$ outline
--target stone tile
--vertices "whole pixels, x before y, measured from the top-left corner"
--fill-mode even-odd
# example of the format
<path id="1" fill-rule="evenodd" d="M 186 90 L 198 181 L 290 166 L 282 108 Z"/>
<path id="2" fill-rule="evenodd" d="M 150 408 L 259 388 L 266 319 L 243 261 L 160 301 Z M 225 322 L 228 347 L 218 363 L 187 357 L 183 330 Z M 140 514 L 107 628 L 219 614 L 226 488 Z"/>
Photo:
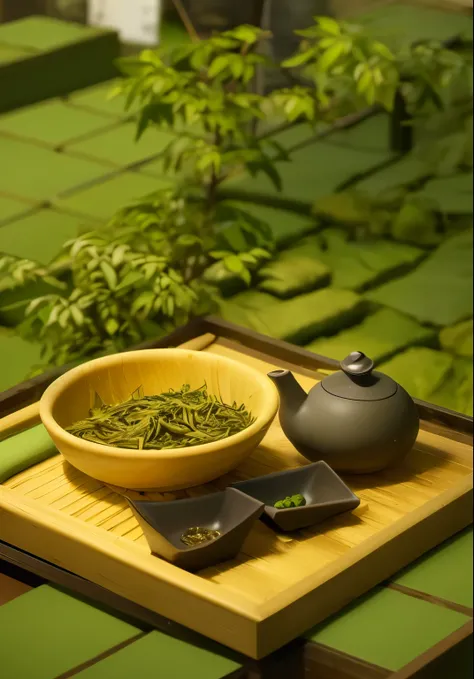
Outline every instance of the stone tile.
<path id="1" fill-rule="evenodd" d="M 32 259 L 41 263 L 47 264 L 60 252 L 64 243 L 77 235 L 79 228 L 82 224 L 81 219 L 49 209 L 45 209 L 33 213 L 10 223 L 0 228 L 0 251 L 8 254 L 27 259 Z"/>
<path id="2" fill-rule="evenodd" d="M 87 160 L 69 157 L 35 145 L 5 137 L 0 137 L 0 155 L 2 162 L 0 169 L 0 191 L 23 197 L 30 200 L 42 201 L 51 199 L 55 196 L 69 189 L 97 179 L 106 174 L 103 165 Z"/>
<path id="3" fill-rule="evenodd" d="M 87 139 L 65 145 L 65 152 L 69 155 L 79 155 L 117 167 L 125 167 L 140 162 L 157 155 L 175 138 L 174 134 L 164 130 L 152 128 L 147 131 L 137 143 L 135 139 L 136 125 L 131 122 L 115 127 Z"/>
<path id="4" fill-rule="evenodd" d="M 168 185 L 164 180 L 155 179 L 132 172 L 126 172 L 110 177 L 105 181 L 83 189 L 58 200 L 56 204 L 61 209 L 100 220 L 107 220 L 119 209 L 130 203 Z"/>
<path id="5" fill-rule="evenodd" d="M 90 134 L 106 127 L 108 123 L 102 116 L 69 107 L 59 100 L 53 100 L 28 107 L 0 116 L 0 133 L 6 133 L 20 137 L 28 141 L 31 140 L 44 143 L 55 147 L 63 145 L 70 140 Z"/>

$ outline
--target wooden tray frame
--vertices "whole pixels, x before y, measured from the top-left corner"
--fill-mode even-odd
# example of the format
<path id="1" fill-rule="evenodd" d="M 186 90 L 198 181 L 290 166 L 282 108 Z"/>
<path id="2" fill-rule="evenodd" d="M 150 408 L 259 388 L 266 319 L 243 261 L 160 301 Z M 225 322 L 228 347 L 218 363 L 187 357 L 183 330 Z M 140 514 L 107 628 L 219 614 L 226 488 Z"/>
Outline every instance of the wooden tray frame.
<path id="1" fill-rule="evenodd" d="M 0 537 L 11 545 L 46 560 L 54 553 L 58 564 L 146 608 L 150 590 L 160 599 L 159 614 L 254 658 L 262 658 L 285 644 L 407 565 L 416 558 L 472 523 L 472 476 L 467 476 L 460 483 L 347 552 L 338 562 L 338 570 L 321 583 L 321 571 L 262 605 L 242 601 L 232 592 L 226 592 L 224 597 L 217 596 L 214 584 L 161 562 L 159 582 L 154 576 L 150 563 L 140 555 L 129 555 L 125 564 L 119 541 L 107 541 L 89 529 L 79 530 L 72 538 L 67 521 L 57 512 L 47 509 L 31 521 L 34 505 L 4 488 L 0 499 Z M 161 340 L 144 344 L 140 348 L 175 346 L 207 333 L 238 343 L 240 353 L 273 361 L 313 378 L 317 377 L 317 370 L 331 370 L 337 368 L 337 362 L 262 336 L 214 318 L 199 319 Z M 418 402 L 424 429 L 466 445 L 471 443 L 472 419 L 431 405 Z M 2 402 L 8 411 L 25 406 L 36 400 L 49 383 L 65 368 L 35 379 L 3 394 Z M 87 561 L 83 555 L 85 544 L 89 548 Z"/>

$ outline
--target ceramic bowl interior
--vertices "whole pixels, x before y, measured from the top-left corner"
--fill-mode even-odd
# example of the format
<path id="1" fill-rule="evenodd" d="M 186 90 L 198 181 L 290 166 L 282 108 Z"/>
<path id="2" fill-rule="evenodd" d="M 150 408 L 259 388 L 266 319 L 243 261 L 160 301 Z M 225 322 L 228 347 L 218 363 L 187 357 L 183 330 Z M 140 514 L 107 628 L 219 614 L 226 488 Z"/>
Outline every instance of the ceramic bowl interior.
<path id="1" fill-rule="evenodd" d="M 41 419 L 57 447 L 69 462 L 84 473 L 111 485 L 140 490 L 172 490 L 199 485 L 221 476 L 239 465 L 261 441 L 278 410 L 278 393 L 267 376 L 252 368 L 230 359 L 208 352 L 191 351 L 182 349 L 158 349 L 122 353 L 94 360 L 71 370 L 56 380 L 43 394 L 40 404 Z M 64 428 L 88 416 L 96 392 L 105 404 L 119 403 L 129 399 L 135 390 L 141 387 L 145 395 L 158 394 L 171 389 L 179 389 L 187 383 L 194 390 L 206 384 L 209 394 L 217 396 L 226 403 L 244 404 L 256 420 L 246 429 L 226 439 L 206 444 L 171 450 L 129 450 L 89 442 L 69 434 Z"/>
<path id="2" fill-rule="evenodd" d="M 353 510 L 359 506 L 360 501 L 333 470 L 325 462 L 321 461 L 306 466 L 275 473 L 233 484 L 232 487 L 238 489 L 265 504 L 265 515 L 284 530 L 295 530 L 313 525 L 342 512 Z M 277 501 L 296 494 L 302 494 L 306 501 L 306 505 L 300 507 L 285 509 L 277 509 L 273 506 Z"/>
<path id="3" fill-rule="evenodd" d="M 168 502 L 136 501 L 128 500 L 131 507 L 143 530 L 152 552 L 181 567 L 191 570 L 197 570 L 234 557 L 239 551 L 253 524 L 263 511 L 264 507 L 263 503 L 235 489 L 229 488 L 225 491 L 196 498 Z M 181 537 L 185 531 L 192 527 L 206 528 L 219 531 L 220 536 L 213 540 L 194 546 L 188 546 L 182 542 Z"/>

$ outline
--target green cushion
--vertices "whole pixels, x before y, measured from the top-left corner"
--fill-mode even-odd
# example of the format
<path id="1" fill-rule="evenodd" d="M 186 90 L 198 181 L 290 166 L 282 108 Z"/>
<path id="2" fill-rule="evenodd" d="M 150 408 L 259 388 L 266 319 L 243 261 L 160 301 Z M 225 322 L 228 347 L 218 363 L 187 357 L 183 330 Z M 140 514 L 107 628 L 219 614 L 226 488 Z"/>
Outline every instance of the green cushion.
<path id="1" fill-rule="evenodd" d="M 447 240 L 432 254 L 411 273 L 368 293 L 368 299 L 412 316 L 421 322 L 441 326 L 453 325 L 472 316 L 473 298 L 472 282 L 473 272 L 472 252 L 473 248 L 473 235 L 471 229 Z"/>
<path id="2" fill-rule="evenodd" d="M 61 209 L 100 220 L 108 220 L 120 208 L 157 190 L 168 185 L 163 180 L 147 177 L 137 173 L 128 172 L 115 175 L 100 183 L 79 190 L 57 201 L 56 205 Z"/>
<path id="3" fill-rule="evenodd" d="M 441 330 L 439 338 L 441 346 L 444 350 L 448 351 L 462 357 L 473 358 L 473 319 L 469 320 Z"/>
<path id="4" fill-rule="evenodd" d="M 39 141 L 52 146 L 59 146 L 75 138 L 90 134 L 105 127 L 109 123 L 102 116 L 86 111 L 76 109 L 59 100 L 53 100 L 22 109 L 0 116 L 0 132 L 11 134 L 29 140 Z"/>
<path id="5" fill-rule="evenodd" d="M 377 362 L 384 361 L 400 351 L 416 344 L 426 344 L 435 341 L 435 332 L 422 326 L 412 319 L 389 309 L 381 309 L 372 315 L 368 316 L 363 322 L 332 337 L 322 337 L 305 347 L 310 351 L 339 360 L 343 359 L 353 351 L 361 350 Z"/>
<path id="6" fill-rule="evenodd" d="M 377 589 L 358 601 L 338 615 L 314 629 L 307 635 L 311 641 L 321 644 L 392 671 L 397 671 L 450 635 L 470 620 L 467 616 L 389 589 Z"/>
<path id="7" fill-rule="evenodd" d="M 65 242 L 75 237 L 81 225 L 81 220 L 49 209 L 45 209 L 36 212 L 8 224 L 0 228 L 0 251 L 22 258 L 35 260 L 41 263 L 49 263 L 60 251 Z"/>
<path id="8" fill-rule="evenodd" d="M 58 452 L 50 437 L 43 425 L 41 424 L 28 429 L 0 442 L 0 484 L 9 478 L 57 454 Z"/>
<path id="9" fill-rule="evenodd" d="M 293 247 L 280 253 L 275 259 L 261 268 L 258 275 L 260 280 L 258 284 L 259 289 L 281 298 L 289 298 L 325 285 L 329 283 L 332 271 L 320 260 L 320 252 L 319 244 L 313 239 L 306 239 Z"/>
<path id="10" fill-rule="evenodd" d="M 470 527 L 428 554 L 416 562 L 394 579 L 395 583 L 454 603 L 473 608 L 473 529 Z"/>
<path id="11" fill-rule="evenodd" d="M 138 143 L 135 139 L 136 125 L 130 122 L 94 135 L 84 140 L 65 145 L 65 152 L 69 154 L 76 154 L 119 167 L 123 167 L 143 161 L 160 153 L 176 136 L 165 130 L 154 128 L 145 133 Z"/>
<path id="12" fill-rule="evenodd" d="M 2 136 L 0 140 L 0 156 L 2 160 L 2 165 L 0 169 L 0 191 L 25 198 L 34 201 L 42 201 L 87 182 L 94 180 L 107 173 L 103 165 L 87 160 L 69 157 L 65 153 L 60 154 L 44 148 Z"/>
<path id="13" fill-rule="evenodd" d="M 28 342 L 10 332 L 0 330 L 0 392 L 8 389 L 25 380 L 30 370 L 40 363 L 40 345 Z M 3 315 L 0 309 L 0 316 Z"/>
<path id="14" fill-rule="evenodd" d="M 0 607 L 0 628 L 2 632 L 1 654 L 2 662 L 2 676 L 9 679 L 54 679 L 116 646 L 140 634 L 141 630 L 79 599 L 65 593 L 54 587 L 44 585 L 32 590 Z"/>
<path id="15" fill-rule="evenodd" d="M 355 322 L 364 315 L 366 308 L 359 296 L 352 292 L 326 288 L 318 290 L 284 301 L 262 292 L 250 291 L 239 294 L 223 303 L 221 313 L 225 319 L 251 328 L 265 335 L 302 345 L 306 344 L 319 335 L 332 333 Z"/>
<path id="16" fill-rule="evenodd" d="M 133 677 L 140 679 L 190 679 L 194 677 L 201 679 L 222 679 L 242 667 L 238 663 L 216 653 L 155 631 L 136 641 L 111 656 L 84 670 L 75 675 L 79 679 L 129 679 Z"/>

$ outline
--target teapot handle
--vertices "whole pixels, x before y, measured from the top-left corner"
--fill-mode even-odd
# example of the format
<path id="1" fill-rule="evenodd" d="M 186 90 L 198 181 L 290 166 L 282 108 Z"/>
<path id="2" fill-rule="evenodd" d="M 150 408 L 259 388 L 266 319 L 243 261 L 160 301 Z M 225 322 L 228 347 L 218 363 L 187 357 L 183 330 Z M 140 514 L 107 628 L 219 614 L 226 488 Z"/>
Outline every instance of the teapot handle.
<path id="1" fill-rule="evenodd" d="M 347 356 L 340 364 L 341 368 L 348 376 L 353 377 L 361 376 L 370 374 L 374 368 L 374 362 L 363 353 L 356 351 Z"/>

